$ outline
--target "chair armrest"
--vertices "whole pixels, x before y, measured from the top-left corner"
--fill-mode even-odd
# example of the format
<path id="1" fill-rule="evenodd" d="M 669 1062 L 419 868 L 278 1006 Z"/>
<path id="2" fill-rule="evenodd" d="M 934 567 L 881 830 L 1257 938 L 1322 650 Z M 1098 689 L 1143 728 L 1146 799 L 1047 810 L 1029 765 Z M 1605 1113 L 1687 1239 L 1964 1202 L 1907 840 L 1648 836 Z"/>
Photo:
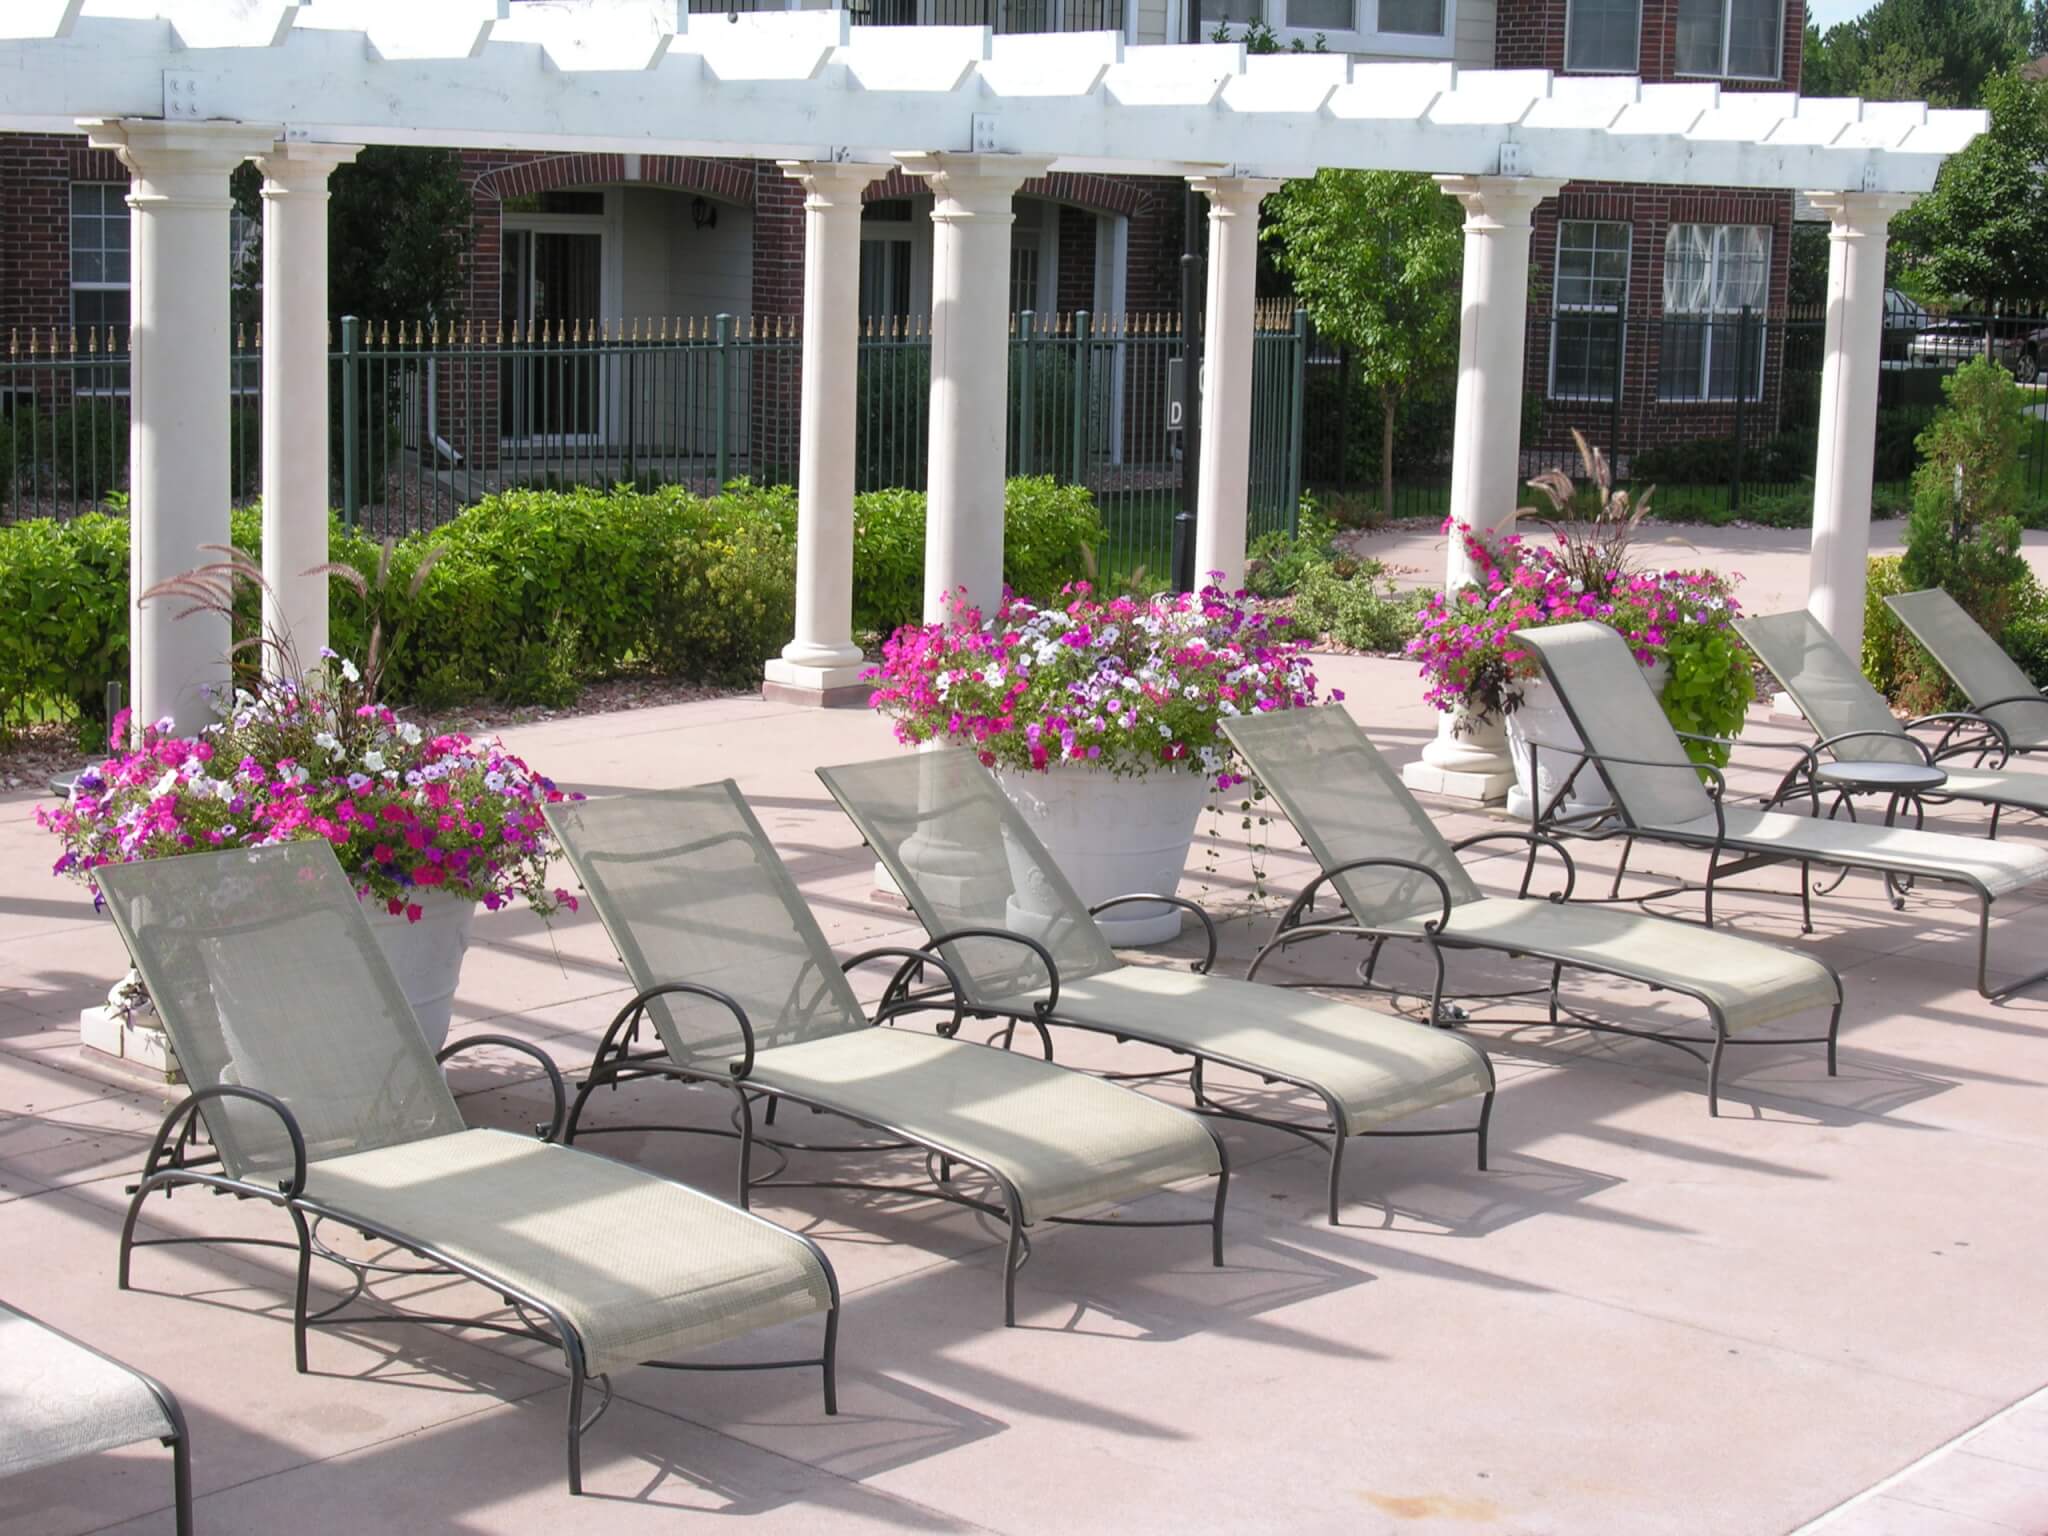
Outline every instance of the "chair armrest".
<path id="1" fill-rule="evenodd" d="M 236 1084 L 215 1084 L 197 1090 L 175 1105 L 161 1124 L 146 1159 L 143 1177 L 145 1183 L 157 1172 L 181 1124 L 198 1114 L 206 1103 L 225 1099 L 240 1099 L 258 1104 L 272 1111 L 283 1124 L 292 1150 L 293 1164 L 291 1179 L 278 1183 L 278 1192 L 288 1199 L 297 1198 L 304 1190 L 308 1158 L 303 1133 L 293 1113 L 281 1099 L 260 1090 Z"/>
<path id="2" fill-rule="evenodd" d="M 2013 748 L 2009 734 L 1996 722 L 1975 711 L 1943 711 L 1909 720 L 1904 727 L 1909 731 L 1940 722 L 1946 726 L 1930 755 L 1930 762 L 1939 762 L 1943 757 L 1990 750 L 1985 747 L 1971 745 L 1968 741 L 1957 742 L 1957 738 L 1973 730 L 1980 730 L 1992 737 L 1997 746 L 1998 760 L 1994 767 L 2002 767 L 2011 759 Z"/>
<path id="3" fill-rule="evenodd" d="M 755 1036 L 745 1010 L 735 998 L 720 990 L 692 982 L 667 982 L 644 990 L 627 1003 L 615 1017 L 599 1048 L 601 1054 L 623 1024 L 644 1012 L 649 1002 L 666 995 L 682 994 L 697 996 L 722 1005 L 731 1013 L 738 1024 L 743 1038 L 744 1054 L 741 1063 L 730 1070 L 733 1078 L 742 1080 L 751 1073 L 756 1051 Z"/>
<path id="4" fill-rule="evenodd" d="M 903 946 L 881 946 L 861 952 L 840 962 L 843 975 L 873 960 L 893 957 L 902 961 L 884 992 L 873 1022 L 879 1024 L 893 1012 L 887 1006 L 890 996 L 902 986 L 906 1003 L 912 999 L 907 987 L 911 972 L 928 964 L 937 968 L 945 978 L 953 999 L 951 1022 L 939 1031 L 949 1037 L 957 1033 L 965 1019 L 964 994 L 957 972 L 943 957 L 929 951 Z"/>
<path id="5" fill-rule="evenodd" d="M 971 938 L 1007 941 L 1031 949 L 1045 969 L 1048 979 L 1048 994 L 1034 1006 L 1040 1017 L 1048 1016 L 1056 1006 L 1059 993 L 1059 977 L 1056 963 L 1048 948 L 1036 940 L 1006 929 L 986 927 L 971 927 L 953 930 L 931 937 L 923 949 L 935 953 L 941 945 Z"/>
<path id="6" fill-rule="evenodd" d="M 1213 919 L 1196 902 L 1173 895 L 1133 893 L 1114 897 L 1089 907 L 1090 916 L 1095 916 L 1120 905 L 1147 902 L 1171 905 L 1195 914 L 1202 924 L 1205 932 L 1207 948 L 1206 956 L 1200 962 L 1191 962 L 1191 970 L 1198 974 L 1206 974 L 1212 969 L 1218 954 L 1218 935 Z"/>
<path id="7" fill-rule="evenodd" d="M 1374 868 L 1396 868 L 1425 876 L 1436 888 L 1440 904 L 1439 916 L 1425 925 L 1427 932 L 1440 933 L 1450 922 L 1453 900 L 1447 883 L 1438 872 L 1424 864 L 1399 858 L 1375 856 L 1346 861 L 1320 872 L 1287 908 L 1276 928 L 1276 934 L 1296 928 L 1302 913 L 1310 907 L 1318 890 L 1343 875 L 1358 870 Z M 1340 925 L 1323 924 L 1319 928 L 1329 928 Z"/>
<path id="8" fill-rule="evenodd" d="M 1450 845 L 1453 854 L 1460 854 L 1470 847 L 1498 840 L 1518 840 L 1529 844 L 1528 859 L 1519 894 L 1526 896 L 1533 873 L 1535 856 L 1539 848 L 1548 848 L 1558 856 L 1565 868 L 1565 886 L 1562 892 L 1546 899 L 1561 903 L 1569 900 L 1574 892 L 1576 879 L 1576 864 L 1560 840 L 1548 834 L 1523 829 L 1502 829 L 1483 832 L 1458 840 Z"/>
<path id="9" fill-rule="evenodd" d="M 2048 704 L 2048 692 L 2038 692 L 2008 696 L 1985 701 L 1972 706 L 1974 712 L 1981 714 L 1988 709 L 2014 704 L 2028 703 L 2037 704 Z"/>
<path id="10" fill-rule="evenodd" d="M 1907 742 L 1920 752 L 1927 765 L 1932 766 L 1933 761 L 1932 754 L 1924 742 L 1896 730 L 1886 730 L 1875 728 L 1860 728 L 1821 739 L 1812 744 L 1810 750 L 1815 754 L 1825 751 L 1831 752 L 1842 743 L 1862 739 L 1878 739 L 1894 742 Z"/>
<path id="11" fill-rule="evenodd" d="M 547 1075 L 553 1099 L 552 1121 L 534 1128 L 540 1140 L 551 1142 L 557 1139 L 563 1126 L 567 1108 L 566 1086 L 562 1074 L 550 1055 L 536 1045 L 504 1035 L 488 1034 L 467 1037 L 458 1042 L 445 1045 L 436 1054 L 436 1062 L 443 1065 L 455 1055 L 479 1046 L 489 1045 L 510 1049 L 539 1061 Z"/>

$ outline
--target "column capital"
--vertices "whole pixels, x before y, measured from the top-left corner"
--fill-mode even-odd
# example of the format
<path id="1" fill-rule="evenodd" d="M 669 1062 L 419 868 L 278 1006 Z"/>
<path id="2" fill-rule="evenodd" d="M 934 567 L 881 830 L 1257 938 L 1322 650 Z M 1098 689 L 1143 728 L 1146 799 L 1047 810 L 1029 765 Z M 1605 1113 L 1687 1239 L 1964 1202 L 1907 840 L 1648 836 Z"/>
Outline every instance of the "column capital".
<path id="1" fill-rule="evenodd" d="M 208 201 L 226 201 L 225 176 L 244 160 L 273 151 L 281 131 L 276 127 L 230 122 L 174 122 L 152 119 L 87 119 L 79 122 L 93 148 L 114 151 L 134 178 L 149 183 L 157 195 L 175 197 L 185 195 Z"/>
<path id="2" fill-rule="evenodd" d="M 886 164 L 851 161 L 816 161 L 783 160 L 775 162 L 784 175 L 800 184 L 807 194 L 805 206 L 826 209 L 849 204 L 858 206 L 867 187 L 890 173 L 892 167 Z"/>
<path id="3" fill-rule="evenodd" d="M 896 153 L 896 160 L 906 173 L 926 181 L 938 202 L 932 218 L 942 221 L 966 218 L 1012 217 L 1012 200 L 1025 182 L 1045 174 L 1051 165 L 1048 158 L 996 153 L 969 153 L 906 151 Z"/>
<path id="4" fill-rule="evenodd" d="M 1285 185 L 1284 180 L 1277 178 L 1263 178 L 1216 174 L 1199 174 L 1186 177 L 1190 190 L 1205 195 L 1211 202 L 1210 217 L 1232 217 L 1244 212 L 1256 212 L 1263 199 Z"/>
<path id="5" fill-rule="evenodd" d="M 1833 191 L 1805 193 L 1809 202 L 1830 217 L 1830 238 L 1843 239 L 1885 234 L 1892 218 L 1918 201 L 1918 194 Z"/>
<path id="6" fill-rule="evenodd" d="M 278 140 L 267 152 L 253 157 L 266 182 L 265 195 L 269 194 L 272 182 L 284 187 L 324 186 L 334 170 L 355 160 L 365 146 Z"/>
<path id="7" fill-rule="evenodd" d="M 1465 228 L 1469 231 L 1487 231 L 1499 229 L 1527 229 L 1536 205 L 1560 192 L 1565 183 L 1559 180 L 1512 176 L 1435 175 L 1434 179 L 1444 193 L 1458 201 L 1466 211 Z"/>

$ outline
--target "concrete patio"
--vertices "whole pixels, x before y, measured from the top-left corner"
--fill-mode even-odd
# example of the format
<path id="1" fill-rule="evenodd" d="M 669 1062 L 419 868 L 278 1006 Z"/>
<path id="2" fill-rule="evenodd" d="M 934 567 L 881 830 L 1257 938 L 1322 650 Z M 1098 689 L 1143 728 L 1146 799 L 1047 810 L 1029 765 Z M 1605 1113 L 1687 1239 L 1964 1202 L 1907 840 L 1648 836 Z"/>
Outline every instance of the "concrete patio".
<path id="1" fill-rule="evenodd" d="M 614 1409 L 586 1441 L 587 1499 L 562 1492 L 560 1363 L 535 1345 L 409 1327 L 316 1333 L 309 1376 L 291 1371 L 287 1265 L 255 1250 L 198 1246 L 139 1255 L 135 1293 L 113 1289 L 117 1224 L 164 1099 L 81 1057 L 74 1021 L 126 961 L 77 888 L 51 881 L 30 795 L 0 800 L 0 1193 L 7 1299 L 157 1375 L 181 1395 L 192 1423 L 201 1528 L 214 1533 L 674 1531 L 688 1512 L 748 1517 L 751 1530 L 946 1530 L 1771 1533 L 1811 1522 L 2034 1393 L 2048 1378 L 2048 1317 L 2036 1303 L 2048 1246 L 2039 1193 L 2048 1186 L 2048 998 L 1987 1005 L 1971 989 L 1973 911 L 1959 896 L 1923 891 L 1897 914 L 1868 877 L 1816 902 L 1817 934 L 1801 939 L 1791 873 L 1766 870 L 1725 906 L 1742 932 L 1806 946 L 1841 969 L 1850 989 L 1837 1079 L 1810 1046 L 1737 1052 L 1712 1121 L 1699 1064 L 1655 1044 L 1480 1025 L 1501 1077 L 1492 1172 L 1475 1173 L 1460 1141 L 1366 1142 L 1348 1160 L 1344 1227 L 1321 1225 L 1322 1155 L 1256 1127 L 1225 1130 L 1235 1167 L 1224 1270 L 1190 1232 L 1045 1231 L 1019 1285 L 1020 1328 L 999 1327 L 1000 1234 L 974 1215 L 929 1202 L 808 1190 L 768 1196 L 760 1209 L 821 1240 L 846 1290 L 840 1416 L 822 1418 L 811 1379 L 624 1373 Z M 892 750 L 886 726 L 869 715 L 735 699 L 552 723 L 511 734 L 534 764 L 586 793 L 736 777 L 841 949 L 907 935 L 906 914 L 873 899 L 872 865 L 811 769 Z M 577 1069 L 628 988 L 588 912 L 555 922 L 483 916 L 463 976 L 454 1036 L 483 1027 L 539 1042 Z M 1986 1533 L 2048 1530 L 2048 1409 L 2029 1407 L 1833 1517 L 1830 1533 Z M 166 1458 L 152 1447 L 0 1483 L 0 1533 L 168 1530 Z M 1227 920 L 1225 968 L 1238 974 L 1271 920 L 1237 816 L 1205 821 L 1182 891 Z M 1435 733 L 1404 663 L 1338 658 L 1322 667 L 1381 745 L 1405 762 Z M 541 1087 L 508 1055 L 467 1061 L 455 1078 L 474 1121 L 517 1128 L 546 1116 Z M 724 1193 L 733 1175 L 725 1143 L 618 1136 L 604 1148 Z M 256 1232 L 277 1213 L 189 1192 L 148 1212 L 159 1232 Z M 2037 961 L 2047 914 L 2038 895 L 2002 901 L 1993 954 Z M 1284 898 L 1308 866 L 1275 825 L 1266 879 Z M 1149 1058 L 1066 1032 L 1063 1060 L 1145 1065 Z M 711 1122 L 711 1098 L 645 1086 L 659 1113 Z M 1631 1023 L 1684 1017 L 1668 1000 L 1614 990 Z M 458 1286 L 432 1305 L 483 1314 L 496 1298 Z M 1611 848 L 1580 845 L 1583 892 L 1612 864 Z M 1295 973 L 1339 976 L 1340 955 L 1309 949 Z M 1688 857 L 1652 852 L 1643 869 L 1696 874 Z M 1503 854 L 1481 876 L 1506 889 L 1520 864 Z M 1940 824 L 1981 833 L 1982 817 L 1958 811 Z M 1455 833 L 1479 829 L 1477 814 L 1444 812 Z"/>

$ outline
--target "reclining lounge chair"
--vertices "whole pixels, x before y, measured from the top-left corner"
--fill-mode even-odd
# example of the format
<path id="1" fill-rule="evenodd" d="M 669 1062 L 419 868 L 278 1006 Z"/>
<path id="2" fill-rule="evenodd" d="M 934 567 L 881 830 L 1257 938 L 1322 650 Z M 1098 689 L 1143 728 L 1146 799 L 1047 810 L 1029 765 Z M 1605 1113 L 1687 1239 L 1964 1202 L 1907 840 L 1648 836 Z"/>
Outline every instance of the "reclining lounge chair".
<path id="1" fill-rule="evenodd" d="M 1771 945 L 1633 911 L 1570 902 L 1574 864 L 1559 840 L 1541 833 L 1503 829 L 1449 843 L 1341 705 L 1241 717 L 1225 722 L 1225 732 L 1317 859 L 1322 871 L 1286 909 L 1270 942 L 1251 963 L 1249 980 L 1270 957 L 1298 941 L 1334 935 L 1369 939 L 1371 947 L 1358 975 L 1368 988 L 1383 945 L 1390 939 L 1422 942 L 1435 962 L 1430 1017 L 1445 1023 L 1446 950 L 1481 950 L 1545 961 L 1550 965 L 1547 1023 L 1561 1025 L 1559 987 L 1564 968 L 1618 976 L 1691 997 L 1707 1010 L 1713 1033 L 1703 1036 L 1633 1029 L 1564 1009 L 1582 1027 L 1657 1041 L 1699 1056 L 1698 1046 L 1709 1046 L 1708 1109 L 1716 1115 L 1723 1048 L 1730 1043 L 1825 1044 L 1828 1073 L 1833 1076 L 1843 993 L 1838 975 L 1817 960 Z M 1461 863 L 1458 855 L 1476 845 L 1515 839 L 1527 845 L 1521 896 L 1487 897 Z M 1831 1010 L 1825 1036 L 1755 1041 L 1746 1032 L 1816 1007 Z M 1563 863 L 1564 891 L 1550 900 L 1526 895 L 1536 855 L 1546 849 Z M 1350 922 L 1308 923 L 1315 899 L 1326 886 L 1338 896 Z"/>
<path id="2" fill-rule="evenodd" d="M 568 1137 L 625 1129 L 691 1131 L 676 1125 L 585 1126 L 581 1118 L 596 1088 L 650 1076 L 721 1086 L 732 1094 L 738 1130 L 707 1133 L 740 1137 L 738 1201 L 760 1186 L 906 1188 L 751 1176 L 753 1148 L 766 1144 L 786 1166 L 791 1151 L 846 1153 L 913 1146 L 937 1159 L 937 1179 L 916 1191 L 982 1210 L 1007 1223 L 1004 1320 L 1014 1324 L 1016 1274 L 1030 1253 L 1025 1229 L 1040 1220 L 1124 1227 L 1209 1225 L 1213 1262 L 1220 1266 L 1228 1168 L 1221 1140 L 1195 1116 L 1127 1089 L 1028 1057 L 953 1038 L 869 1024 L 846 973 L 875 959 L 951 975 L 946 962 L 913 950 L 881 947 L 840 963 L 738 788 L 729 781 L 689 789 L 566 802 L 547 808 L 548 818 L 621 957 L 637 993 L 607 1029 L 570 1116 Z M 754 1106 L 765 1100 L 768 1121 L 783 1099 L 841 1116 L 893 1139 L 879 1147 L 813 1146 L 772 1140 L 754 1127 Z M 1197 1176 L 1217 1180 L 1212 1214 L 1198 1221 L 1077 1217 L 1074 1212 L 1140 1197 Z M 995 1184 L 995 1201 L 957 1186 L 953 1164 L 977 1169 Z M 650 1047 L 634 1048 L 643 1021 L 657 1037 Z"/>
<path id="3" fill-rule="evenodd" d="M 1829 789 L 1822 757 L 1838 763 L 1882 763 L 1939 769 L 1946 778 L 1924 798 L 1973 802 L 1991 806 L 1990 834 L 1995 836 L 2000 815 L 2007 808 L 2048 815 L 2048 775 L 1972 766 L 1964 759 L 1986 757 L 2001 765 L 2008 755 L 2004 729 L 1976 713 L 1944 712 L 1901 724 L 1858 666 L 1809 612 L 1802 610 L 1737 620 L 1735 629 L 1783 687 L 1821 739 L 1798 750 L 1802 753 L 1772 796 L 1772 804 L 1803 796 L 1817 802 Z M 1933 744 L 1910 733 L 1930 724 L 1943 729 Z"/>
<path id="4" fill-rule="evenodd" d="M 1991 908 L 1999 896 L 2048 879 L 2048 853 L 1975 838 L 1731 806 L 1720 771 L 1690 763 L 1625 641 L 1606 625 L 1587 621 L 1516 632 L 1539 660 L 1584 745 L 1579 748 L 1540 742 L 1535 747 L 1583 757 L 1597 768 L 1613 797 L 1617 830 L 1625 839 L 1623 863 L 1637 840 L 1666 843 L 1708 853 L 1704 919 L 1711 927 L 1714 884 L 1754 868 L 1781 862 L 1798 863 L 1805 927 L 1810 931 L 1810 865 L 1868 871 L 1886 877 L 1960 884 L 1975 894 L 1980 906 L 1977 981 L 1981 995 L 1996 1000 L 2048 976 L 2045 969 L 1993 991 L 1988 976 Z M 1535 808 L 1539 830 L 1549 807 Z"/>
<path id="5" fill-rule="evenodd" d="M 1972 711 L 1997 726 L 2008 754 L 2021 755 L 2048 750 L 2048 699 L 1998 643 L 1942 589 L 1888 596 L 1883 600 L 1916 640 L 1931 654 L 1965 696 Z"/>
<path id="6" fill-rule="evenodd" d="M 1207 974 L 1215 956 L 1215 928 L 1197 906 L 1169 893 L 1137 895 L 1086 908 L 1023 818 L 972 754 L 951 750 L 901 754 L 874 762 L 821 769 L 820 776 L 891 874 L 930 936 L 925 950 L 943 955 L 971 1013 L 1033 1025 L 1051 1057 L 1050 1025 L 1070 1026 L 1155 1045 L 1194 1059 L 1188 1078 L 1203 1111 L 1281 1129 L 1329 1149 L 1328 1208 L 1333 1225 L 1338 1219 L 1343 1151 L 1348 1136 L 1476 1135 L 1481 1169 L 1495 1084 L 1485 1052 L 1455 1035 L 1354 1006 Z M 1176 905 L 1196 912 L 1209 936 L 1209 956 L 1192 968 L 1121 965 L 1094 919 L 1094 913 L 1133 900 Z M 1213 1064 L 1306 1090 L 1325 1105 L 1329 1129 L 1224 1108 L 1208 1097 L 1202 1073 Z M 1477 1125 L 1439 1130 L 1385 1129 L 1412 1113 L 1476 1096 L 1482 1099 Z"/>
<path id="7" fill-rule="evenodd" d="M 177 1536 L 190 1536 L 193 1528 L 188 1434 L 178 1400 L 156 1380 L 0 1302 L 0 1478 L 149 1440 L 157 1440 L 172 1450 L 172 1505 Z"/>
<path id="8" fill-rule="evenodd" d="M 566 1106 L 562 1079 L 543 1052 L 511 1038 L 479 1035 L 431 1053 L 331 850 L 319 841 L 102 867 L 95 878 L 166 1027 L 191 1092 L 163 1121 L 130 1204 L 120 1244 L 118 1283 L 126 1290 L 133 1247 L 233 1241 L 295 1253 L 294 1339 L 297 1370 L 306 1372 L 308 1327 L 411 1320 L 532 1337 L 562 1349 L 569 1375 L 567 1446 L 569 1491 L 581 1492 L 581 1437 L 611 1400 L 608 1373 L 639 1362 L 675 1369 L 821 1368 L 827 1413 L 833 1412 L 838 1293 L 833 1272 L 815 1243 L 695 1190 L 606 1158 L 528 1136 L 466 1127 L 438 1063 L 480 1043 L 536 1056 L 555 1090 L 554 1134 Z M 421 1255 L 433 1270 L 467 1278 L 508 1300 L 516 1322 L 349 1309 L 371 1277 L 368 1268 L 327 1248 L 316 1229 L 326 1219 Z M 136 1236 L 144 1202 L 187 1184 L 281 1205 L 296 1239 Z M 665 1358 L 819 1312 L 826 1315 L 821 1355 L 802 1360 L 696 1367 Z M 351 1269 L 354 1282 L 340 1303 L 309 1313 L 310 1267 L 316 1255 Z M 605 1401 L 584 1417 L 585 1382 L 600 1381 Z"/>

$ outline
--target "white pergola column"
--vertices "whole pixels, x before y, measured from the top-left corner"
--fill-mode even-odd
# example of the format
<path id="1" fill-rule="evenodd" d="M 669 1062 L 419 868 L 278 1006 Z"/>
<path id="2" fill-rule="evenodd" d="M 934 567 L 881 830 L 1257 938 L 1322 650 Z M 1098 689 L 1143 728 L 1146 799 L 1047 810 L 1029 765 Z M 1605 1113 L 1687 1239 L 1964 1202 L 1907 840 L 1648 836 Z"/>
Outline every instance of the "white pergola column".
<path id="1" fill-rule="evenodd" d="M 329 181 L 335 167 L 352 162 L 361 147 L 282 141 L 256 162 L 263 174 L 262 393 L 261 455 L 263 508 L 264 630 L 281 648 L 264 647 L 264 670 L 272 676 L 317 669 L 329 637 L 329 577 L 309 572 L 327 562 L 330 509 L 328 296 L 329 292 Z"/>
<path id="2" fill-rule="evenodd" d="M 1201 396 L 1201 421 L 1194 579 L 1199 587 L 1221 572 L 1220 586 L 1228 592 L 1243 586 L 1246 549 L 1259 205 L 1264 197 L 1282 186 L 1279 180 L 1208 176 L 1188 178 L 1191 189 L 1208 196 L 1210 228 Z"/>
<path id="3" fill-rule="evenodd" d="M 1465 208 L 1460 343 L 1449 517 L 1489 534 L 1508 520 L 1517 506 L 1532 214 L 1538 204 L 1560 191 L 1561 181 L 1498 176 L 1438 176 L 1439 186 Z M 1409 786 L 1476 802 L 1501 798 L 1513 779 L 1502 724 L 1497 718 L 1459 731 L 1453 716 L 1440 716 L 1438 736 L 1403 774 Z M 1471 576 L 1461 537 L 1454 530 L 1448 537 L 1446 586 L 1455 589 Z"/>
<path id="4" fill-rule="evenodd" d="M 1014 196 L 1025 181 L 1045 173 L 1049 160 L 1014 155 L 916 152 L 896 156 L 907 172 L 926 181 L 933 193 L 931 393 L 924 607 L 926 623 L 946 618 L 948 595 L 959 590 L 985 613 L 992 613 L 1001 597 L 1006 459 L 1010 259 Z"/>
<path id="5" fill-rule="evenodd" d="M 1808 609 L 1852 658 L 1861 656 L 1880 370 L 1888 225 L 1892 217 L 1915 201 L 1911 196 L 1871 193 L 1812 193 L 1809 199 L 1830 217 L 1829 272 L 1815 478 Z"/>
<path id="6" fill-rule="evenodd" d="M 795 622 L 792 642 L 766 664 L 764 694 L 795 702 L 824 705 L 866 695 L 858 683 L 864 657 L 852 637 L 853 516 L 861 213 L 863 189 L 889 172 L 885 165 L 786 161 L 779 164 L 806 192 Z"/>
<path id="7" fill-rule="evenodd" d="M 272 149 L 277 133 L 234 123 L 187 123 L 128 119 L 82 123 L 94 147 L 115 151 L 131 175 L 131 208 L 130 705 L 138 723 L 170 718 L 180 733 L 194 733 L 213 718 L 206 689 L 226 683 L 230 629 L 225 619 L 206 614 L 175 618 L 187 604 L 171 599 L 140 605 L 139 595 L 156 584 L 222 557 L 202 547 L 229 543 L 230 457 L 230 171 L 243 160 Z"/>

